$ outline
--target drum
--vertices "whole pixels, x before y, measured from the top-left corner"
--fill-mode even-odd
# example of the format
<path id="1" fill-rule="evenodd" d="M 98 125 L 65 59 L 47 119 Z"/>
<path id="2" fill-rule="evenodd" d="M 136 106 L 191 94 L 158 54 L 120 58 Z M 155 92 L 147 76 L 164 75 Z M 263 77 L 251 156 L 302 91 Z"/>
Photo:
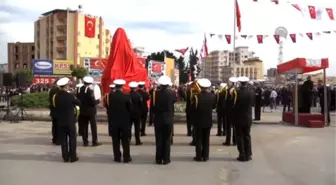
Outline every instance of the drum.
<path id="1" fill-rule="evenodd" d="M 100 87 L 98 86 L 100 85 L 94 84 L 93 87 L 94 96 L 96 100 L 97 100 L 101 99 L 102 95 L 102 92 Z"/>

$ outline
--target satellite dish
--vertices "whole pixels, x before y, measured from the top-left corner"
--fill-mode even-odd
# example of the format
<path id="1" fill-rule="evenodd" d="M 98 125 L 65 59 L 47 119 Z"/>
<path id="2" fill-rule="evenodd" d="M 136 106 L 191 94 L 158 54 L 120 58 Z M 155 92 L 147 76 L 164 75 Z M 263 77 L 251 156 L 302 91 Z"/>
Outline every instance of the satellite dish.
<path id="1" fill-rule="evenodd" d="M 278 35 L 283 38 L 287 38 L 288 34 L 288 30 L 284 27 L 282 26 L 278 27 L 277 27 L 275 31 L 275 35 Z"/>

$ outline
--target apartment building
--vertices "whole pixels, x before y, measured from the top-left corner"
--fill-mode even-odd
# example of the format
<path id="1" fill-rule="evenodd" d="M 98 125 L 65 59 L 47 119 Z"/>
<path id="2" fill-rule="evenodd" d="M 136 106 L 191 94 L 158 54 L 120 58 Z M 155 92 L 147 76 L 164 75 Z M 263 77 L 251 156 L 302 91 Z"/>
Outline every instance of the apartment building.
<path id="1" fill-rule="evenodd" d="M 111 34 L 109 30 L 104 27 L 104 22 L 102 17 L 93 16 L 81 13 L 79 10 L 71 10 L 55 9 L 41 15 L 34 25 L 35 31 L 34 39 L 35 41 L 35 54 L 37 59 L 72 60 L 74 65 L 78 65 L 83 58 L 107 58 L 110 50 Z"/>
<path id="2" fill-rule="evenodd" d="M 267 69 L 267 77 L 270 78 L 274 78 L 278 75 L 277 70 L 277 68 L 271 68 Z"/>
<path id="3" fill-rule="evenodd" d="M 243 74 L 248 77 L 252 79 L 263 79 L 263 65 L 262 61 L 255 57 L 254 56 L 254 52 L 248 50 L 248 47 L 243 46 L 241 47 L 237 47 L 234 52 L 226 50 L 222 51 L 217 50 L 210 53 L 204 60 L 201 65 L 202 70 L 203 68 L 202 77 L 210 79 L 214 83 L 218 83 L 222 81 L 226 81 L 232 76 L 239 76 Z"/>
<path id="4" fill-rule="evenodd" d="M 13 73 L 17 70 L 20 69 L 27 68 L 31 69 L 32 67 L 32 61 L 35 57 L 35 48 L 34 43 L 23 43 L 18 42 L 14 43 L 8 43 L 7 45 L 8 49 L 8 72 Z"/>

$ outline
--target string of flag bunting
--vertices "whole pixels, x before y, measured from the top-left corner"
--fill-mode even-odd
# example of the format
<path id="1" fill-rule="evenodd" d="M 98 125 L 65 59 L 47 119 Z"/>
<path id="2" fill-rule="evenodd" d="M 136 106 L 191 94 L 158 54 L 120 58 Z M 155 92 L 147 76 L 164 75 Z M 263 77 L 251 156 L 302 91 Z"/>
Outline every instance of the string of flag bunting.
<path id="1" fill-rule="evenodd" d="M 315 37 L 318 37 L 323 35 L 324 34 L 336 34 L 336 30 L 331 31 L 314 32 L 298 33 L 293 33 L 287 34 L 290 36 L 289 37 L 293 43 L 297 43 L 297 36 L 299 36 L 302 38 L 306 37 L 307 38 L 310 40 L 314 40 Z M 279 45 L 281 36 L 276 34 L 274 35 L 268 35 L 259 34 L 257 35 L 236 35 L 235 39 L 238 40 L 238 39 L 242 39 L 247 40 L 256 39 L 256 40 L 258 44 L 262 44 L 264 41 L 266 39 L 272 36 L 278 45 Z M 210 33 L 210 38 L 216 38 L 216 37 L 221 40 L 223 40 L 225 39 L 228 44 L 232 44 L 231 43 L 233 39 L 233 35 L 229 34 L 220 34 Z"/>
<path id="2" fill-rule="evenodd" d="M 336 20 L 336 8 L 329 7 L 325 7 L 310 5 L 306 5 L 294 4 L 289 1 L 273 0 L 251 0 L 254 2 L 261 2 L 266 1 L 274 3 L 275 5 L 284 4 L 289 4 L 296 9 L 301 12 L 302 16 L 306 17 L 310 17 L 311 19 L 320 20 L 324 19 L 324 20 L 328 19 L 334 21 Z"/>

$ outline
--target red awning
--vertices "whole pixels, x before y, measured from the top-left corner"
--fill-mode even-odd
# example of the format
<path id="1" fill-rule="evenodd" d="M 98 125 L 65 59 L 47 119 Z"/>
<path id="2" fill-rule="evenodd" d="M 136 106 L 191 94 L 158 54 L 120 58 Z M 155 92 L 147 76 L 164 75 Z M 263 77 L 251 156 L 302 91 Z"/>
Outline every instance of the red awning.
<path id="1" fill-rule="evenodd" d="M 297 73 L 299 74 L 311 72 L 323 69 L 328 68 L 329 65 L 328 58 L 318 59 L 311 59 L 301 58 L 297 58 L 292 60 L 278 65 L 277 68 L 278 73 Z"/>

